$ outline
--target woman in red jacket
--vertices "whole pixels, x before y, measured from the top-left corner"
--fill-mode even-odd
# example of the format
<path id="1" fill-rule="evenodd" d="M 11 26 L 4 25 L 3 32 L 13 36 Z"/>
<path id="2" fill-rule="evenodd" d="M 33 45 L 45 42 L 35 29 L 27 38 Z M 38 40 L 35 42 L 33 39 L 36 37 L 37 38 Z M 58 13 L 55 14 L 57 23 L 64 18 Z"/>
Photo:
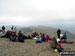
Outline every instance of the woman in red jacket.
<path id="1" fill-rule="evenodd" d="M 50 37 L 48 34 L 44 37 L 49 40 L 47 40 L 45 41 L 50 43 L 51 38 Z"/>
<path id="2" fill-rule="evenodd" d="M 49 41 L 50 37 L 49 34 L 48 36 L 47 34 L 46 37 Z"/>

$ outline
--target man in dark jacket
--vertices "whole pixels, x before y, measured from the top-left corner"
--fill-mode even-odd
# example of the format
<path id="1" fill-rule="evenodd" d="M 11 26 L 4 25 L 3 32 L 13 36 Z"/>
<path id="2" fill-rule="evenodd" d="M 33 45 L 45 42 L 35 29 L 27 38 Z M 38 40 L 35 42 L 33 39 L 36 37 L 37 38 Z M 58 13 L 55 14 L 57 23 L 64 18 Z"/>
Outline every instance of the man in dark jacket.
<path id="1" fill-rule="evenodd" d="M 12 31 L 14 28 L 14 26 L 12 26 L 11 29 Z"/>
<path id="2" fill-rule="evenodd" d="M 57 35 L 60 40 L 60 35 L 61 31 L 59 28 L 57 31 Z"/>
<path id="3" fill-rule="evenodd" d="M 3 32 L 5 30 L 5 26 L 3 24 L 2 28 Z"/>
<path id="4" fill-rule="evenodd" d="M 20 31 L 19 30 L 18 37 L 18 41 L 20 42 L 24 42 L 24 36 L 22 32 Z"/>

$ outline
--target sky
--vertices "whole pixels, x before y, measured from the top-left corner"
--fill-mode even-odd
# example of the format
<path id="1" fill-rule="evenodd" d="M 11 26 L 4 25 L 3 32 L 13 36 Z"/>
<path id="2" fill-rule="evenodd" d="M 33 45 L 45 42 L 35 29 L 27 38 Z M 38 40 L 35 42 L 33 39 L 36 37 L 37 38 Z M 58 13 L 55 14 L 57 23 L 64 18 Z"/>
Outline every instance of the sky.
<path id="1" fill-rule="evenodd" d="M 0 25 L 20 25 L 24 26 L 22 25 L 26 26 L 30 26 L 43 25 L 48 25 L 48 26 L 53 24 L 60 25 L 58 24 L 63 25 L 68 24 L 72 25 L 75 24 L 75 0 L 0 0 Z"/>

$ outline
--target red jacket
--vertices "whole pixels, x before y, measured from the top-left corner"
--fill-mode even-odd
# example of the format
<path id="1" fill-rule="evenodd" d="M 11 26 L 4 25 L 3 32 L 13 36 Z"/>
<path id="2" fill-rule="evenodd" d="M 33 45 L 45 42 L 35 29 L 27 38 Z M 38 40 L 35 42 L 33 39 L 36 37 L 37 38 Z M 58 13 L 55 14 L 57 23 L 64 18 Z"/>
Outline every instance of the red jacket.
<path id="1" fill-rule="evenodd" d="M 57 47 L 61 47 L 61 44 L 59 43 L 58 42 Z"/>
<path id="2" fill-rule="evenodd" d="M 48 35 L 45 36 L 47 37 L 45 38 L 50 39 L 50 36 Z"/>

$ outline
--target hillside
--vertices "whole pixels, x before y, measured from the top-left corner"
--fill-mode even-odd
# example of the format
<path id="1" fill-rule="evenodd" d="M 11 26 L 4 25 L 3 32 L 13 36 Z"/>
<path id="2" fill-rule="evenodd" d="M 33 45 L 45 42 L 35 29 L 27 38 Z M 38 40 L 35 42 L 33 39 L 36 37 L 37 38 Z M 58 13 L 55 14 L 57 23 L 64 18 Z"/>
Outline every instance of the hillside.
<path id="1" fill-rule="evenodd" d="M 44 26 L 33 26 L 29 27 L 26 28 L 26 27 L 20 29 L 21 31 L 26 32 L 36 32 L 43 33 L 47 34 L 47 33 L 52 36 L 55 36 L 53 35 L 57 36 L 56 31 L 57 33 L 57 28 L 48 27 Z M 75 35 L 74 35 L 71 33 L 65 30 L 62 30 L 61 28 L 62 33 L 67 32 L 67 36 L 71 38 L 75 38 Z"/>
<path id="2" fill-rule="evenodd" d="M 62 24 L 58 24 L 56 25 L 52 25 L 52 27 L 59 28 L 66 30 L 72 33 L 73 34 L 75 34 L 75 28 L 74 24 L 64 24 L 60 25 Z"/>

